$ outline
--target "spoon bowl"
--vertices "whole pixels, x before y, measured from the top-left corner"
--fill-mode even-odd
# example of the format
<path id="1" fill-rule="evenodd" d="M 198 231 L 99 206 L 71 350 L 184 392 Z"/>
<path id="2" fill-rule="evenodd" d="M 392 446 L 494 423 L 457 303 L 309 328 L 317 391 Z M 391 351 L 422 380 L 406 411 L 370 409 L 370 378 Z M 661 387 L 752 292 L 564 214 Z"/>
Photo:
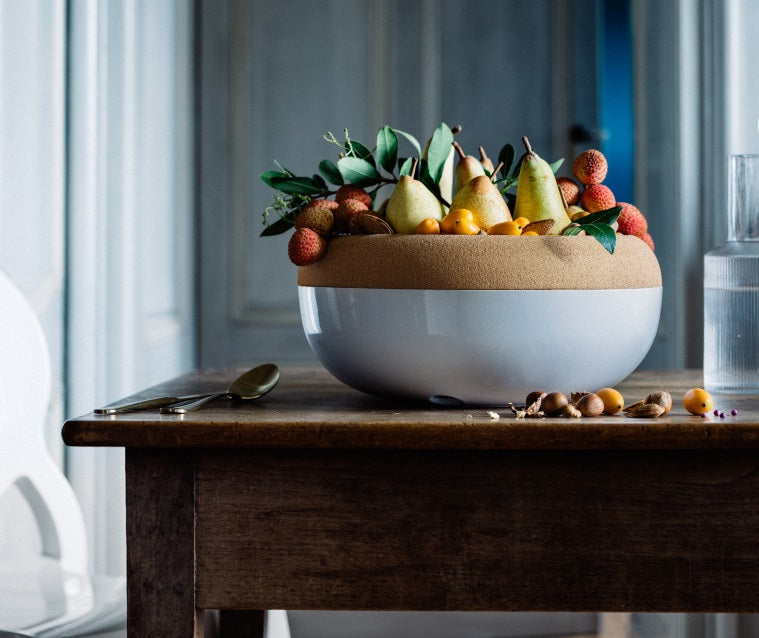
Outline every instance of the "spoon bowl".
<path id="1" fill-rule="evenodd" d="M 161 413 L 182 414 L 194 411 L 216 399 L 227 396 L 242 400 L 253 400 L 262 397 L 274 388 L 279 380 L 280 372 L 277 366 L 271 362 L 257 366 L 245 372 L 234 380 L 225 391 L 215 393 L 195 399 L 161 408 Z"/>

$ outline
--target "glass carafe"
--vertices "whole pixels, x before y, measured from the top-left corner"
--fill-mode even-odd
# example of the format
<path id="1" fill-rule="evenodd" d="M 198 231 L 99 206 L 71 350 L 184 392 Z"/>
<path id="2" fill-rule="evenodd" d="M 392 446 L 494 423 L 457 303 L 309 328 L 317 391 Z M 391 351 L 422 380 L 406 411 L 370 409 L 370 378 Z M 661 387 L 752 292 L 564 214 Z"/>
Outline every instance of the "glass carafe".
<path id="1" fill-rule="evenodd" d="M 704 260 L 704 386 L 710 392 L 726 394 L 759 394 L 759 155 L 735 155 L 730 157 L 728 215 L 728 240 L 726 244 L 706 254 Z"/>

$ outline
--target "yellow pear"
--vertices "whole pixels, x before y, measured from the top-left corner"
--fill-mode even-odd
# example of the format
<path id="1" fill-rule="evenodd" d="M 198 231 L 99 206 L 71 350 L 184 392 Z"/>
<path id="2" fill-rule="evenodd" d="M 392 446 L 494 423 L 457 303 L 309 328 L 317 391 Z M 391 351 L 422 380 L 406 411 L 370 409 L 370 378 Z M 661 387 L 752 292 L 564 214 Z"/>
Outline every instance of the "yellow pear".
<path id="1" fill-rule="evenodd" d="M 455 189 L 453 193 L 457 193 L 474 178 L 485 175 L 484 169 L 479 160 L 472 156 L 467 156 L 460 145 L 455 141 L 453 145 L 459 156 L 459 160 L 456 169 Z"/>
<path id="2" fill-rule="evenodd" d="M 508 206 L 498 189 L 489 177 L 483 175 L 474 178 L 457 192 L 453 199 L 451 209 L 469 209 L 474 215 L 474 221 L 481 229 L 485 230 L 498 223 L 512 220 Z"/>
<path id="3" fill-rule="evenodd" d="M 550 165 L 533 151 L 527 138 L 523 136 L 522 140 L 527 152 L 522 162 L 517 184 L 515 208 L 514 213 L 516 217 L 525 217 L 531 222 L 547 219 L 554 220 L 553 232 L 559 232 L 571 222 L 567 214 L 562 196 Z"/>
<path id="4" fill-rule="evenodd" d="M 396 233 L 403 234 L 412 234 L 420 223 L 427 218 L 442 219 L 443 215 L 443 208 L 437 197 L 425 187 L 423 183 L 408 175 L 404 175 L 399 179 L 387 204 L 385 215 L 387 222 L 392 226 Z"/>

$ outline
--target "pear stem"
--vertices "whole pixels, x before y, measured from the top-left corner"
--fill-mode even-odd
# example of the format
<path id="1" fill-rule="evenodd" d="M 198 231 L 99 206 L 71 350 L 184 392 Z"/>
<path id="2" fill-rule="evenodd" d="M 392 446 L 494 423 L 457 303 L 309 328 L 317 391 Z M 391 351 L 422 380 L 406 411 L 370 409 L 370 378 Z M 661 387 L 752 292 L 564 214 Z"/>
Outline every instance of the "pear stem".
<path id="1" fill-rule="evenodd" d="M 456 124 L 451 130 L 451 133 L 452 131 L 453 135 L 456 135 L 461 132 L 462 128 L 463 127 L 459 124 Z"/>
<path id="2" fill-rule="evenodd" d="M 522 141 L 526 149 L 528 154 L 534 154 L 534 152 L 531 146 L 527 137 L 523 135 L 522 140 Z"/>
<path id="3" fill-rule="evenodd" d="M 462 148 L 458 142 L 454 141 L 453 145 L 457 152 L 460 158 L 460 159 L 464 159 L 466 156 Z"/>
<path id="4" fill-rule="evenodd" d="M 495 183 L 497 176 L 498 172 L 500 171 L 504 164 L 503 162 L 498 162 L 500 163 L 496 166 L 491 174 L 491 182 Z"/>
<path id="5" fill-rule="evenodd" d="M 415 157 L 412 163 L 412 165 L 410 173 L 410 177 L 414 179 L 414 177 L 419 159 Z"/>
<path id="6" fill-rule="evenodd" d="M 489 159 L 486 153 L 484 148 L 480 145 L 478 149 L 481 161 L 482 162 L 484 162 Z"/>

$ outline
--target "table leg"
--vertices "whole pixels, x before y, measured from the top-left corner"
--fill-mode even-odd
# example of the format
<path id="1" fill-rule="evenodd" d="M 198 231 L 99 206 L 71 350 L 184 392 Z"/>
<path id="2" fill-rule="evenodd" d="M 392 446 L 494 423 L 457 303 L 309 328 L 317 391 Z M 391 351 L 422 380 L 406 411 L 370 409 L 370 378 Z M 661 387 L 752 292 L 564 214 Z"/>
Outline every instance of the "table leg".
<path id="1" fill-rule="evenodd" d="M 220 610 L 220 638 L 263 638 L 264 634 L 264 625 L 265 611 Z"/>
<path id="2" fill-rule="evenodd" d="M 127 629 L 129 638 L 202 638 L 204 630 L 203 610 L 196 610 L 194 602 L 194 483 L 195 459 L 193 453 L 181 450 L 164 450 L 128 448 L 126 452 L 127 560 L 127 592 L 128 608 Z"/>

